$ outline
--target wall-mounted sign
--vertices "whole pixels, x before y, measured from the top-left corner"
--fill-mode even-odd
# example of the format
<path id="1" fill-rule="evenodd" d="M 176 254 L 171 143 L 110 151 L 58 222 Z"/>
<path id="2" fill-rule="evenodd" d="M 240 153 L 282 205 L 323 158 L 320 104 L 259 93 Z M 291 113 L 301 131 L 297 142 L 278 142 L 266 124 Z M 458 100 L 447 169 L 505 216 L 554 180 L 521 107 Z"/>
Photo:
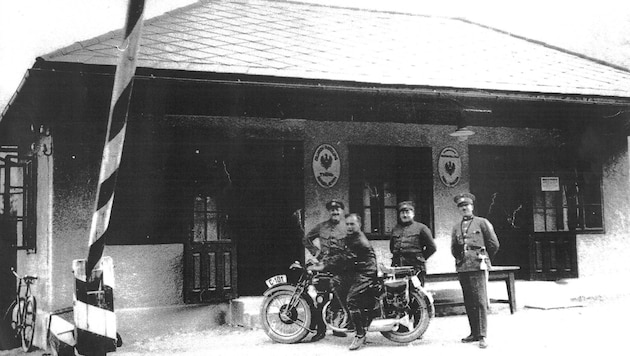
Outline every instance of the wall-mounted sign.
<path id="1" fill-rule="evenodd" d="M 541 191 L 560 191 L 560 188 L 559 177 L 540 177 L 541 181 Z"/>
<path id="2" fill-rule="evenodd" d="M 459 154 L 455 148 L 451 147 L 445 147 L 441 152 L 438 161 L 438 170 L 440 178 L 443 184 L 448 187 L 452 187 L 456 186 L 459 182 L 461 178 L 461 171 L 462 167 L 461 160 Z"/>
<path id="3" fill-rule="evenodd" d="M 330 188 L 336 184 L 340 175 L 340 158 L 333 146 L 326 144 L 320 144 L 315 151 L 313 158 L 312 164 L 314 176 L 319 185 L 325 188 Z"/>

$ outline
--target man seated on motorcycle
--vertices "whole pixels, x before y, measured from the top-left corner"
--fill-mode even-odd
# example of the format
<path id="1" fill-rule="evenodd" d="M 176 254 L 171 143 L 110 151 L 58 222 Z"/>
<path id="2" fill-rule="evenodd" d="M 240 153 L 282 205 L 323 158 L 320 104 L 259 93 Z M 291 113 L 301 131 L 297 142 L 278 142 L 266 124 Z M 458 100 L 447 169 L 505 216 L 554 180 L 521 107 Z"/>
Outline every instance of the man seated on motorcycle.
<path id="1" fill-rule="evenodd" d="M 377 265 L 376 256 L 370 243 L 361 230 L 361 218 L 356 214 L 347 214 L 345 220 L 347 231 L 345 242 L 345 254 L 340 253 L 323 260 L 323 263 L 309 267 L 309 269 L 319 271 L 323 270 L 336 271 L 343 271 L 347 272 L 349 286 L 346 301 L 352 321 L 355 327 L 356 335 L 349 349 L 355 350 L 366 344 L 366 332 L 371 319 L 368 311 L 375 309 L 376 305 L 375 293 L 377 292 Z"/>
<path id="2" fill-rule="evenodd" d="M 397 205 L 398 215 L 398 224 L 394 227 L 390 241 L 390 250 L 392 254 L 392 266 L 413 266 L 422 285 L 424 287 L 426 272 L 426 268 L 425 264 L 429 257 L 434 254 L 436 250 L 436 246 L 430 230 L 427 226 L 414 220 L 415 214 L 415 208 L 413 202 L 409 201 L 403 201 Z"/>

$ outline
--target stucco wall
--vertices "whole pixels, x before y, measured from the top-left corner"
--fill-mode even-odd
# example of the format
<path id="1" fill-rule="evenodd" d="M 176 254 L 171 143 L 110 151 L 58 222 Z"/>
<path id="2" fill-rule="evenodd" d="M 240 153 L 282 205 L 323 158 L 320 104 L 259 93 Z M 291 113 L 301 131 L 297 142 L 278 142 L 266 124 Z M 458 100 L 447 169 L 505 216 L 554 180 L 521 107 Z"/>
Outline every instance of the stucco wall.
<path id="1" fill-rule="evenodd" d="M 32 289 L 33 294 L 38 298 L 38 307 L 45 310 L 50 306 L 52 294 L 51 291 L 54 286 L 50 277 L 51 276 L 50 265 L 51 259 L 50 248 L 51 250 L 50 237 L 52 236 L 51 213 L 52 203 L 51 205 L 53 161 L 52 157 L 44 154 L 44 149 L 48 153 L 52 143 L 52 139 L 49 135 L 40 138 L 36 145 L 37 176 L 38 180 L 36 190 L 36 233 L 38 237 L 35 251 L 27 250 L 22 250 L 18 251 L 17 266 L 17 270 L 20 275 L 28 274 L 39 276 L 38 280 L 33 284 Z"/>
<path id="2" fill-rule="evenodd" d="M 630 265 L 627 261 L 630 248 L 630 214 L 628 214 L 628 205 L 630 194 L 630 168 L 628 150 L 628 138 L 619 139 L 617 135 L 608 135 L 604 132 L 599 132 L 597 137 L 592 138 L 588 141 L 595 141 L 585 145 L 587 150 L 596 150 L 595 154 L 603 158 L 603 182 L 602 186 L 604 209 L 604 223 L 605 233 L 589 234 L 578 235 L 577 242 L 579 276 L 586 277 L 627 278 L 630 274 Z"/>
<path id="3" fill-rule="evenodd" d="M 52 195 L 53 212 L 52 225 L 53 230 L 52 245 L 49 252 L 51 260 L 50 264 L 54 284 L 52 292 L 54 296 L 52 303 L 52 309 L 64 308 L 72 305 L 75 285 L 72 264 L 73 259 L 87 259 L 88 251 L 89 231 L 94 207 L 100 155 L 95 152 L 83 149 L 81 145 L 57 144 L 54 156 L 55 167 L 53 177 L 54 191 Z M 55 142 L 62 142 L 70 138 L 55 136 Z"/>
<path id="4" fill-rule="evenodd" d="M 116 284 L 115 305 L 116 309 L 129 308 L 162 306 L 184 304 L 183 297 L 183 253 L 184 249 L 183 244 L 162 244 L 158 245 L 107 246 L 103 254 L 113 257 Z"/>

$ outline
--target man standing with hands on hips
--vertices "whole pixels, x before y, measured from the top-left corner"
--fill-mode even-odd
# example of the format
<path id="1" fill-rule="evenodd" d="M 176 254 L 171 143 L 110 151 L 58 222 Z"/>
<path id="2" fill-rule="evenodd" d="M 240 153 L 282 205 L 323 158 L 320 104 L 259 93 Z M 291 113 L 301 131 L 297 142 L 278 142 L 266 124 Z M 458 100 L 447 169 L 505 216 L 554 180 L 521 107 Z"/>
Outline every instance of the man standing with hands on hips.
<path id="1" fill-rule="evenodd" d="M 342 249 L 345 247 L 346 227 L 344 213 L 345 205 L 339 200 L 332 200 L 326 203 L 326 208 L 329 214 L 329 218 L 319 223 L 306 234 L 303 239 L 303 243 L 305 247 L 318 262 L 326 260 L 334 249 Z M 344 283 L 344 276 L 337 274 L 331 280 L 331 287 L 339 296 L 343 302 L 347 293 L 346 286 L 349 283 Z M 310 340 L 315 341 L 325 338 L 326 326 L 321 315 L 321 309 L 315 315 L 317 327 L 317 334 Z M 347 335 L 343 333 L 334 331 L 333 335 L 342 337 Z M 318 239 L 319 247 L 315 246 L 314 240 Z"/>
<path id="2" fill-rule="evenodd" d="M 487 288 L 488 276 L 488 271 L 491 267 L 490 261 L 495 255 L 499 248 L 499 243 L 492 224 L 484 218 L 473 215 L 475 196 L 469 193 L 463 193 L 454 197 L 454 201 L 463 219 L 455 225 L 452 230 L 451 251 L 456 261 L 456 269 L 462 290 L 466 312 L 471 330 L 470 335 L 462 339 L 463 343 L 479 342 L 479 348 L 486 348 L 488 300 Z"/>

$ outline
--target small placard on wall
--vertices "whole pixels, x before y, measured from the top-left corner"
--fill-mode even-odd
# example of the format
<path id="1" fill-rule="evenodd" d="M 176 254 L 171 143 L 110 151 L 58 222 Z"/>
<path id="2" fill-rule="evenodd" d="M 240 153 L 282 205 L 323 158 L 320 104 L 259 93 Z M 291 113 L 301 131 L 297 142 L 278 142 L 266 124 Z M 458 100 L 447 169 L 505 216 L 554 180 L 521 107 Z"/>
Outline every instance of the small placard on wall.
<path id="1" fill-rule="evenodd" d="M 560 191 L 560 188 L 559 177 L 541 177 L 541 191 Z"/>

